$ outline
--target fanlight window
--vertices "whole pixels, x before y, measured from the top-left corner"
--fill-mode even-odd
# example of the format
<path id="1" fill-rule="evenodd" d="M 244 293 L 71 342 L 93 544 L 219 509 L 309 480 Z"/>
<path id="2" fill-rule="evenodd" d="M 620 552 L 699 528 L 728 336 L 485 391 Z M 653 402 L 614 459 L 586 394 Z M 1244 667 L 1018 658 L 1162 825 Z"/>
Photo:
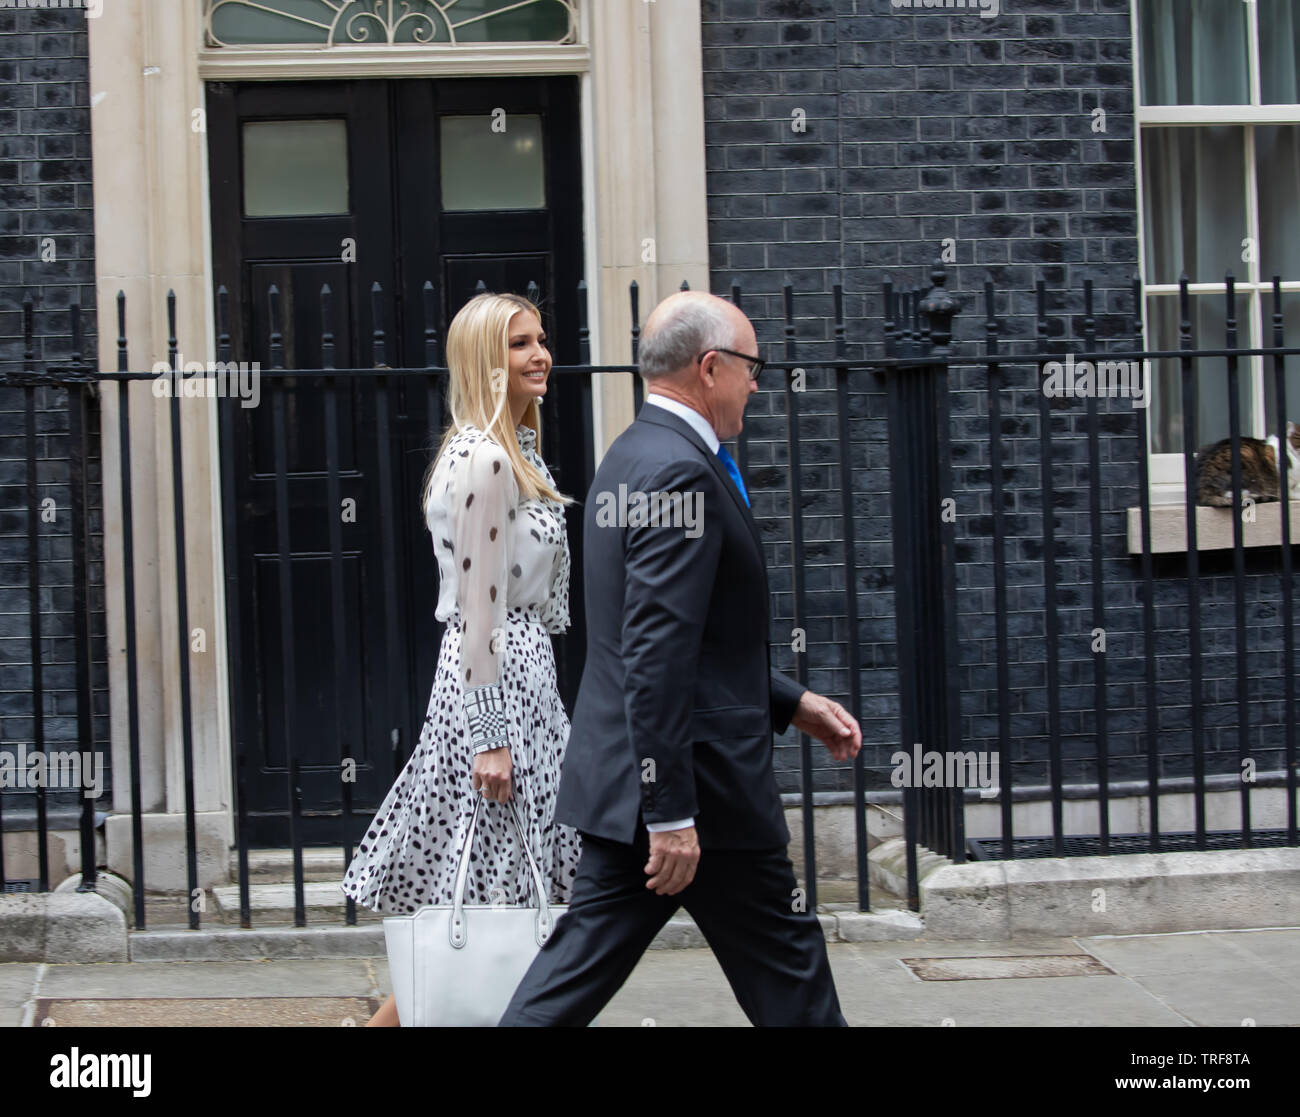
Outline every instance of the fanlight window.
<path id="1" fill-rule="evenodd" d="M 206 0 L 206 32 L 210 46 L 279 46 L 418 45 L 517 42 L 570 43 L 576 41 L 576 0 Z"/>

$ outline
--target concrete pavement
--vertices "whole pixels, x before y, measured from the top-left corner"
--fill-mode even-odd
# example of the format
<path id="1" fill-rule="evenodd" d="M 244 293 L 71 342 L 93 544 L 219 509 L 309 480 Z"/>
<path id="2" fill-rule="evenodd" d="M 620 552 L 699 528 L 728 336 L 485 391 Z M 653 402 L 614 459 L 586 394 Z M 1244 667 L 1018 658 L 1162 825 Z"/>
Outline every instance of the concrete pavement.
<path id="1" fill-rule="evenodd" d="M 1133 936 L 1018 939 L 1014 942 L 950 941 L 831 942 L 828 949 L 845 1018 L 853 1026 L 1105 1026 L 1187 1027 L 1300 1026 L 1300 927 Z M 387 968 L 381 958 L 322 958 L 255 961 L 181 961 L 58 965 L 27 963 L 0 965 L 0 1025 L 129 1026 L 344 1026 L 363 1023 L 389 992 Z M 598 1026 L 747 1026 L 713 954 L 705 948 L 649 951 L 597 1021 Z"/>

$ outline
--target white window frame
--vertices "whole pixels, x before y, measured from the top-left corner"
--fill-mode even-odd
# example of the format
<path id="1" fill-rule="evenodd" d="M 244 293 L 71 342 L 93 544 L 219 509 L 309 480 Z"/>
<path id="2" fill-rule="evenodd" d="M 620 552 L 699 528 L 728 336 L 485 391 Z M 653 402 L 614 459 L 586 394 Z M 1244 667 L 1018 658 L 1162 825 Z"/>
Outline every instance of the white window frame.
<path id="1" fill-rule="evenodd" d="M 411 49 L 425 46 L 441 50 L 469 48 L 476 49 L 485 45 L 471 40 L 422 44 L 418 42 L 383 42 L 376 40 L 353 40 L 335 34 L 332 42 L 320 43 L 307 42 L 293 43 L 208 43 L 208 34 L 213 8 L 224 5 L 227 0 L 200 0 L 204 49 L 233 50 L 282 50 L 286 49 L 341 50 L 384 48 Z M 574 37 L 571 43 L 561 43 L 545 40 L 522 40 L 501 45 L 538 45 L 563 46 L 582 41 L 582 7 L 585 0 L 564 0 L 572 10 L 569 25 Z M 323 28 L 331 38 L 327 25 L 314 23 L 304 17 L 266 6 L 266 0 L 234 0 L 249 8 L 258 8 L 289 20 Z M 379 12 L 369 12 L 356 0 L 358 7 L 349 18 L 341 21 L 346 26 L 352 18 L 364 15 L 380 16 Z M 327 5 L 337 4 L 340 11 L 355 0 L 320 0 Z M 507 7 L 463 22 L 474 22 L 511 10 Z M 451 6 L 457 0 L 431 0 L 430 7 Z M 408 17 L 423 18 L 422 13 L 405 11 L 397 23 Z M 530 0 L 515 0 L 514 7 L 523 7 Z M 400 7 L 405 0 L 385 0 L 391 7 L 395 3 Z M 393 10 L 386 13 L 392 17 Z"/>
<path id="2" fill-rule="evenodd" d="M 1239 0 L 1247 5 L 1247 51 L 1249 104 L 1235 105 L 1143 106 L 1140 63 L 1141 35 L 1139 0 L 1130 0 L 1134 74 L 1136 202 L 1138 217 L 1138 253 L 1146 347 L 1154 348 L 1149 328 L 1155 299 L 1177 299 L 1180 285 L 1147 283 L 1142 134 L 1145 128 L 1226 125 L 1243 127 L 1246 195 L 1246 235 L 1257 248 L 1239 276 L 1234 269 L 1236 295 L 1249 299 L 1245 322 L 1239 322 L 1239 340 L 1244 349 L 1265 346 L 1264 317 L 1264 300 L 1272 296 L 1272 278 L 1261 277 L 1259 260 L 1258 187 L 1255 154 L 1255 125 L 1300 125 L 1300 105 L 1260 105 L 1259 29 L 1257 0 Z M 1180 453 L 1156 453 L 1149 440 L 1147 448 L 1152 503 L 1184 502 L 1184 454 Z M 1266 432 L 1264 357 L 1248 357 L 1251 408 L 1242 434 L 1260 438 L 1274 432 Z M 1189 283 L 1189 295 L 1224 294 L 1223 282 Z M 1223 338 L 1196 338 L 1195 345 L 1205 348 L 1222 348 Z M 1281 283 L 1282 292 L 1300 292 L 1300 277 Z M 1148 439 L 1155 427 L 1150 425 Z"/>
<path id="3" fill-rule="evenodd" d="M 299 44 L 210 46 L 206 40 L 206 17 L 209 0 L 189 0 L 200 9 L 197 23 L 199 71 L 202 80 L 284 80 L 346 78 L 456 77 L 587 74 L 591 71 L 591 0 L 577 0 L 577 39 L 571 43 L 534 42 L 342 45 Z"/>

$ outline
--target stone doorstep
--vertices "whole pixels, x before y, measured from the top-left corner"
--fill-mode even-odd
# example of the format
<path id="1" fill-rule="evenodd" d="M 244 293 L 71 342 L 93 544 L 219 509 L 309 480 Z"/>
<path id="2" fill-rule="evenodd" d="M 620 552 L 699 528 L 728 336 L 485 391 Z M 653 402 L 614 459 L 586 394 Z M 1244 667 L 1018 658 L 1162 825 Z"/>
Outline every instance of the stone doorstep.
<path id="1" fill-rule="evenodd" d="M 293 883 L 249 883 L 249 910 L 252 918 L 292 920 L 295 907 L 295 889 Z M 346 898 L 340 889 L 338 878 L 327 881 L 305 881 L 303 887 L 304 908 L 309 918 L 335 917 L 342 923 L 346 912 Z M 238 885 L 213 887 L 209 889 L 214 901 L 216 917 L 227 923 L 238 923 L 240 915 L 240 890 Z M 357 905 L 358 920 L 378 919 L 376 914 Z"/>
<path id="2" fill-rule="evenodd" d="M 293 883 L 293 850 L 279 848 L 248 849 L 248 874 L 250 883 Z M 311 847 L 302 850 L 304 880 L 308 882 L 341 881 L 346 870 L 342 849 Z M 239 881 L 238 848 L 229 851 L 229 872 L 231 881 Z"/>
<path id="3" fill-rule="evenodd" d="M 377 919 L 368 925 L 347 926 L 336 923 L 320 923 L 306 927 L 276 926 L 247 929 L 208 925 L 196 931 L 174 926 L 128 932 L 130 961 L 157 961 L 252 960 L 266 958 L 380 957 L 385 955 L 383 928 Z M 880 912 L 826 911 L 817 914 L 828 942 L 848 942 L 914 940 L 924 933 L 924 925 L 914 913 L 887 909 Z M 682 912 L 668 921 L 650 945 L 650 949 L 677 949 L 702 948 L 708 945 L 701 931 L 690 916 Z"/>

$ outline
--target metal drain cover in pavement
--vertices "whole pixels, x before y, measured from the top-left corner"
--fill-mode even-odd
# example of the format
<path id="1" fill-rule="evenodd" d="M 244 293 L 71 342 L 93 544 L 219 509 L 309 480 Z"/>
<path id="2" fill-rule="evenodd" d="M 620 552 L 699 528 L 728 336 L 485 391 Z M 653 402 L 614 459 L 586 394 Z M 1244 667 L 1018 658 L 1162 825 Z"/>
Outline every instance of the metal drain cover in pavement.
<path id="1" fill-rule="evenodd" d="M 901 960 L 918 978 L 928 981 L 941 981 L 1114 975 L 1114 971 L 1088 954 L 1068 954 L 1062 955 L 940 957 L 926 958 L 906 958 Z"/>

